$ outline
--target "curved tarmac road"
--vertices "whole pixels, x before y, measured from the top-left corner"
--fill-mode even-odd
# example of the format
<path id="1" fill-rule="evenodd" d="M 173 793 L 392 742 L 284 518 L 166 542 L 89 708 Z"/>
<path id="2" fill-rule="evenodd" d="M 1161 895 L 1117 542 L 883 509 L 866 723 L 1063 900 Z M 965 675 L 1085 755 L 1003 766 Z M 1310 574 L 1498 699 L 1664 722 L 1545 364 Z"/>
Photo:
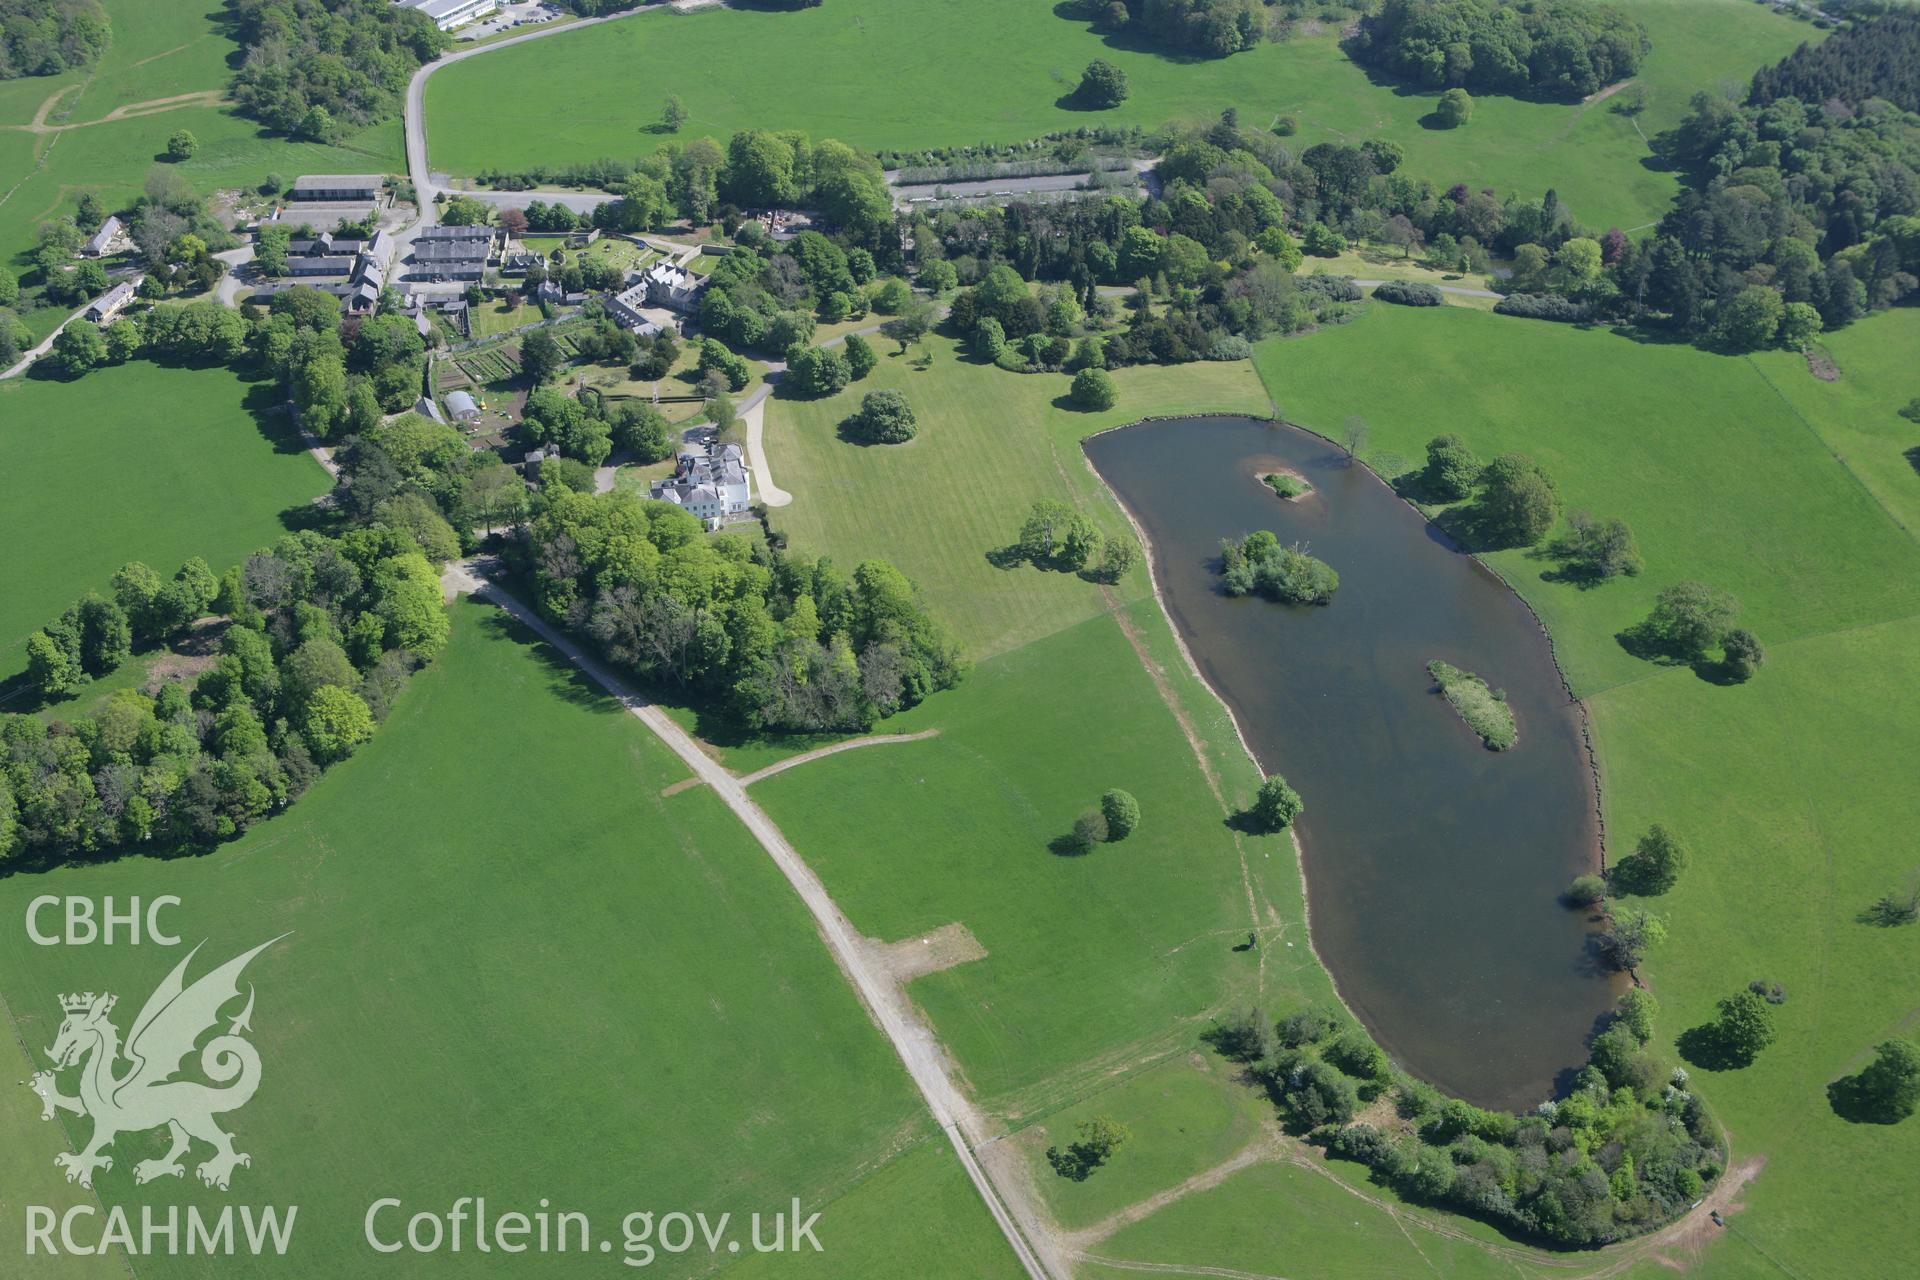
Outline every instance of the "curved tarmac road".
<path id="1" fill-rule="evenodd" d="M 820 880 L 771 819 L 747 794 L 746 784 L 706 753 L 697 741 L 668 716 L 523 603 L 477 573 L 475 560 L 451 563 L 443 575 L 443 585 L 455 594 L 468 593 L 501 607 L 592 678 L 675 752 L 727 805 L 771 857 L 811 913 L 821 936 L 881 1030 L 887 1035 L 1026 1273 L 1034 1280 L 1070 1274 L 1063 1264 L 1049 1271 L 1021 1231 L 1007 1205 L 974 1154 L 974 1144 L 987 1136 L 978 1112 L 947 1075 L 939 1041 L 909 1010 L 898 986 L 873 968 L 864 940 L 838 908 Z"/>
<path id="2" fill-rule="evenodd" d="M 429 164 L 424 107 L 424 91 L 427 80 L 439 69 L 493 51 L 567 31 L 572 31 L 637 15 L 632 10 L 548 26 L 471 49 L 446 55 L 417 69 L 408 85 L 404 115 L 406 149 L 409 177 L 415 189 L 419 218 L 401 233 L 402 249 L 409 247 L 414 235 L 420 228 L 434 225 L 439 215 L 434 198 L 445 190 L 434 183 Z M 514 193 L 523 198 L 528 193 Z"/>

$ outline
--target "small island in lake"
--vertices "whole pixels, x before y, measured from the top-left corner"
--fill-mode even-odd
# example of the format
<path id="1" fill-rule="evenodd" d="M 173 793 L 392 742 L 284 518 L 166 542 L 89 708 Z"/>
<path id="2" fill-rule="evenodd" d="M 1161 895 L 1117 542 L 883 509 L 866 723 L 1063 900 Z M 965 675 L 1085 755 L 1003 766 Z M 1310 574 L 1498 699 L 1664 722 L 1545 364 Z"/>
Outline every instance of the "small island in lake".
<path id="1" fill-rule="evenodd" d="M 1479 734 L 1488 748 L 1495 751 L 1506 751 L 1517 742 L 1517 728 L 1514 716 L 1502 692 L 1494 690 L 1479 676 L 1439 660 L 1428 662 L 1428 671 L 1450 703 L 1469 727 Z"/>
<path id="2" fill-rule="evenodd" d="M 1255 594 L 1280 602 L 1302 604 L 1328 604 L 1340 581 L 1337 572 L 1298 546 L 1283 546 L 1273 532 L 1262 530 L 1248 534 L 1238 541 L 1222 540 L 1222 570 L 1224 591 L 1231 596 Z"/>
<path id="3" fill-rule="evenodd" d="M 1305 496 L 1313 492 L 1313 486 L 1301 476 L 1291 472 L 1282 471 L 1267 473 L 1260 476 L 1261 481 L 1275 492 L 1281 499 L 1291 501 Z"/>

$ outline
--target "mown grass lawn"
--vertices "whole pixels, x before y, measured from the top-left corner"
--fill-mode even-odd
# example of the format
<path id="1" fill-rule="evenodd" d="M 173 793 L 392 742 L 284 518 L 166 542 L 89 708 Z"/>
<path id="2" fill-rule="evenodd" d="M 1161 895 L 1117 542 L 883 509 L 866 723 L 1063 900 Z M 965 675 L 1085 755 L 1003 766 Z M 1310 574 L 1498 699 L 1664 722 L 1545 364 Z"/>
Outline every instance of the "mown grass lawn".
<path id="1" fill-rule="evenodd" d="M 1069 1229 L 1083 1229 L 1153 1195 L 1213 1169 L 1258 1141 L 1271 1124 L 1271 1107 L 1262 1094 L 1236 1078 L 1242 1069 L 1212 1054 L 1182 1054 L 1093 1093 L 1023 1129 L 1016 1139 L 1036 1170 L 1040 1190 L 1056 1220 Z M 1128 1130 L 1129 1136 L 1113 1157 L 1083 1180 L 1061 1176 L 1045 1162 L 1045 1151 L 1053 1146 L 1065 1150 L 1079 1140 L 1079 1125 L 1098 1117 L 1111 1117 Z"/>
<path id="2" fill-rule="evenodd" d="M 1806 357 L 1786 351 L 1758 353 L 1749 359 L 1807 424 L 1899 523 L 1920 533 L 1920 424 L 1900 416 L 1899 411 L 1920 396 L 1920 381 L 1913 368 L 1920 345 L 1920 310 L 1902 307 L 1823 338 L 1820 350 L 1838 368 L 1839 377 L 1831 383 L 1809 376 Z"/>
<path id="3" fill-rule="evenodd" d="M 999 1241 L 890 1049 L 834 966 L 786 881 L 710 790 L 659 794 L 687 771 L 654 737 L 565 663 L 487 605 L 457 605 L 452 646 L 411 688 L 373 744 L 326 776 L 293 810 L 204 858 L 141 860 L 0 880 L 0 916 L 17 923 L 35 894 L 179 894 L 182 935 L 210 939 L 202 964 L 290 930 L 248 973 L 260 992 L 253 1023 L 266 1070 L 260 1095 L 228 1121 L 254 1159 L 233 1188 L 250 1203 L 300 1204 L 298 1249 L 275 1274 L 331 1278 L 365 1269 L 361 1216 L 383 1194 L 443 1213 L 458 1195 L 486 1194 L 494 1206 L 578 1208 L 617 1243 L 620 1217 L 632 1210 L 732 1212 L 826 1206 L 819 1237 L 856 1255 L 894 1260 L 835 1274 L 993 1274 Z M 129 1014 L 182 953 L 153 947 L 35 948 L 16 926 L 0 933 L 0 976 L 18 1035 L 29 1047 L 51 1044 L 61 990 L 116 990 Z M 129 1170 L 157 1139 L 123 1137 L 114 1169 L 97 1182 L 105 1202 L 224 1203 L 228 1197 L 170 1183 L 134 1191 Z M 478 1254 L 409 1256 L 406 1275 L 524 1274 L 528 1260 Z M 543 1259 L 538 1274 L 589 1274 L 610 1264 L 600 1256 Z M 144 1260 L 142 1275 L 201 1276 L 201 1261 Z M 902 1195 L 946 1206 L 938 1228 L 904 1211 Z M 669 1275 L 707 1272 L 703 1253 L 656 1262 Z M 60 1193 L 50 1160 L 24 1198 Z M 833 1206 L 848 1196 L 844 1228 Z"/>
<path id="4" fill-rule="evenodd" d="M 1185 1045 L 1212 1010 L 1254 991 L 1262 975 L 1261 953 L 1231 950 L 1253 929 L 1296 918 L 1298 891 L 1291 847 L 1284 839 L 1236 837 L 1142 664 L 1112 618 L 1095 617 L 983 663 L 961 687 L 887 723 L 889 731 L 940 730 L 934 739 L 846 752 L 784 772 L 755 786 L 756 793 L 864 933 L 893 942 L 956 921 L 970 928 L 987 957 L 921 978 L 909 988 L 986 1104 L 1015 1120 L 1074 1096 L 1091 1081 Z M 1112 786 L 1136 795 L 1146 817 L 1130 837 L 1076 857 L 1050 847 Z M 1267 945 L 1281 949 L 1264 975 L 1276 991 L 1325 990 L 1323 974 L 1296 971 L 1281 957 L 1306 954 L 1267 934 Z M 1245 770 L 1231 781 L 1243 795 L 1252 786 Z"/>
<path id="5" fill-rule="evenodd" d="M 873 555 L 889 558 L 919 583 L 974 656 L 983 659 L 1106 609 L 1101 588 L 1068 575 L 995 568 L 987 554 L 1012 542 L 1035 499 L 1065 496 L 1082 502 L 1109 533 L 1124 530 L 1124 521 L 1086 466 L 1077 442 L 1095 431 L 1162 414 L 1209 412 L 1266 413 L 1266 396 L 1244 363 L 1197 363 L 1174 370 L 1146 367 L 1117 371 L 1120 399 L 1115 409 L 1091 415 L 1067 406 L 1067 374 L 1014 374 L 961 356 L 952 340 L 935 335 L 906 355 L 875 335 L 879 364 L 867 378 L 824 400 L 775 399 L 767 402 L 767 445 L 776 482 L 796 496 L 793 505 L 772 511 L 773 524 L 806 550 L 828 551 L 848 565 Z M 866 393 L 891 388 L 905 393 L 921 424 L 917 438 L 903 445 L 864 447 L 840 439 L 838 427 Z M 1127 599 L 1147 591 L 1145 573 L 1135 573 L 1121 587 Z"/>
<path id="6" fill-rule="evenodd" d="M 1844 371 L 1834 384 L 1813 379 L 1803 357 L 1734 358 L 1496 316 L 1373 309 L 1355 326 L 1262 347 L 1259 365 L 1290 420 L 1333 433 L 1355 412 L 1371 422 L 1375 449 L 1414 458 L 1429 435 L 1455 431 L 1484 456 L 1521 448 L 1545 462 L 1567 504 L 1627 519 L 1648 559 L 1643 577 L 1586 591 L 1541 579 L 1542 562 L 1515 551 L 1489 557 L 1544 618 L 1593 717 L 1614 854 L 1654 821 L 1668 825 L 1693 847 L 1693 866 L 1673 893 L 1650 904 L 1668 917 L 1673 937 L 1641 970 L 1664 1007 L 1657 1030 L 1667 1043 L 1711 1015 L 1713 1002 L 1761 978 L 1787 987 L 1778 1043 L 1744 1071 L 1696 1071 L 1696 1080 L 1733 1135 L 1735 1159 L 1764 1156 L 1768 1166 L 1745 1192 L 1739 1233 L 1798 1275 L 1852 1275 L 1884 1270 L 1911 1226 L 1888 1207 L 1920 1196 L 1920 1128 L 1847 1124 L 1828 1108 L 1826 1082 L 1860 1067 L 1877 1041 L 1912 1030 L 1920 964 L 1910 933 L 1861 924 L 1857 914 L 1919 864 L 1910 839 L 1920 808 L 1905 762 L 1920 740 L 1920 547 L 1907 527 L 1920 477 L 1896 468 L 1912 316 L 1877 315 L 1829 339 Z M 1771 652 L 1751 683 L 1730 688 L 1628 657 L 1613 633 L 1643 615 L 1653 590 L 1692 577 L 1732 589 Z M 1716 1244 L 1699 1275 L 1745 1274 L 1761 1267 L 1747 1244 Z"/>
<path id="7" fill-rule="evenodd" d="M 168 576 L 186 559 L 198 554 L 219 571 L 286 532 L 285 514 L 302 512 L 330 483 L 318 464 L 285 434 L 285 417 L 264 413 L 279 397 L 265 384 L 247 383 L 225 369 L 190 370 L 137 361 L 66 383 L 26 378 L 0 383 L 0 544 L 6 550 L 6 590 L 0 593 L 0 679 L 21 669 L 26 638 L 89 589 L 107 592 L 112 573 L 129 560 L 143 560 Z"/>
<path id="8" fill-rule="evenodd" d="M 1633 227 L 1657 219 L 1676 189 L 1674 176 L 1645 166 L 1648 149 L 1630 119 L 1607 108 L 1482 97 L 1470 127 L 1449 132 L 1425 126 L 1435 96 L 1373 81 L 1341 51 L 1333 31 L 1272 44 L 1223 60 L 1187 60 L 1118 45 L 1034 0 L 842 0 L 805 12 L 653 12 L 584 32 L 556 35 L 451 67 L 429 81 L 427 103 L 435 167 L 455 174 L 637 155 L 671 140 L 650 131 L 666 94 L 678 94 L 691 113 L 680 139 L 753 127 L 799 129 L 871 149 L 949 146 L 1016 141 L 1083 126 L 1210 120 L 1232 105 L 1250 127 L 1266 127 L 1283 114 L 1298 119 L 1297 145 L 1385 136 L 1404 145 L 1416 176 L 1537 195 L 1550 184 L 1585 222 Z M 1648 105 L 1640 125 L 1649 135 L 1679 119 L 1693 90 L 1741 81 L 1818 32 L 1740 0 L 1635 0 L 1655 44 L 1643 70 Z M 1132 94 L 1118 110 L 1091 113 L 1058 105 L 1093 57 L 1107 58 L 1128 72 Z M 568 103 L 556 111 L 498 112 L 499 85 L 543 80 L 569 85 Z"/>
<path id="9" fill-rule="evenodd" d="M 1531 1269 L 1489 1253 L 1472 1239 L 1458 1239 L 1408 1226 L 1357 1199 L 1339 1183 L 1297 1166 L 1267 1163 L 1239 1171 L 1220 1184 L 1182 1199 L 1092 1245 L 1086 1275 L 1111 1280 L 1138 1274 L 1140 1262 L 1173 1276 L 1215 1274 L 1198 1268 L 1232 1268 L 1234 1274 L 1267 1274 L 1284 1265 L 1286 1275 L 1325 1280 L 1368 1280 L 1383 1276 L 1439 1275 L 1455 1280 L 1557 1274 L 1548 1268 Z M 1100 1258 L 1131 1262 L 1135 1267 L 1101 1266 Z"/>

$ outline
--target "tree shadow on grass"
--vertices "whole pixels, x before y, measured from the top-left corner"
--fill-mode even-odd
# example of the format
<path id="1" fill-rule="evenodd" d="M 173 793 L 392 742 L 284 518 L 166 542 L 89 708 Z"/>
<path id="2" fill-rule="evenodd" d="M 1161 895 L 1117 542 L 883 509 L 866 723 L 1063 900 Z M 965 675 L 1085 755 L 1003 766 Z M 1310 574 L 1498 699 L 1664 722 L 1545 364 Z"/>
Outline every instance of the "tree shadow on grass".
<path id="1" fill-rule="evenodd" d="M 1659 666 L 1671 668 L 1688 667 L 1700 680 L 1722 687 L 1730 687 L 1744 682 L 1725 661 L 1677 648 L 1654 631 L 1649 622 L 1644 621 L 1616 633 L 1615 639 L 1630 656 Z"/>
<path id="2" fill-rule="evenodd" d="M 291 455 L 305 452 L 307 448 L 287 407 L 286 399 L 275 384 L 269 381 L 256 381 L 248 385 L 242 399 L 242 407 L 252 417 L 259 432 L 273 446 L 275 453 Z"/>
<path id="3" fill-rule="evenodd" d="M 753 729 L 731 714 L 702 704 L 669 687 L 650 682 L 632 672 L 617 670 L 613 673 L 645 700 L 662 707 L 694 712 L 693 734 L 703 743 L 721 749 L 759 746 L 798 752 L 843 741 L 855 735 L 851 733 L 827 732 L 815 734 L 767 734 Z M 532 649 L 549 670 L 552 690 L 565 701 L 603 713 L 618 714 L 626 710 L 620 701 L 575 663 L 530 628 L 502 609 L 492 605 L 482 625 L 492 634 Z"/>
<path id="4" fill-rule="evenodd" d="M 569 704 L 607 714 L 621 714 L 624 709 L 619 702 L 590 676 L 532 629 L 498 606 L 490 606 L 480 625 L 487 633 L 531 650 L 547 669 L 550 690 Z"/>
<path id="5" fill-rule="evenodd" d="M 1235 833 L 1248 836 L 1263 836 L 1284 834 L 1284 830 L 1277 832 L 1269 829 L 1250 811 L 1243 810 L 1228 814 L 1222 820 L 1223 826 Z"/>
<path id="6" fill-rule="evenodd" d="M 1539 576 L 1541 581 L 1571 586 L 1582 591 L 1589 591 L 1604 585 L 1609 579 L 1594 565 L 1576 558 L 1556 544 L 1552 542 L 1526 550 L 1525 556 L 1528 560 L 1553 562 L 1551 566 L 1542 570 Z"/>
<path id="7" fill-rule="evenodd" d="M 1068 858 L 1084 857 L 1092 852 L 1093 845 L 1070 832 L 1054 838 L 1047 843 L 1048 851 L 1057 857 Z"/>
<path id="8" fill-rule="evenodd" d="M 1720 1072 L 1741 1069 L 1752 1064 L 1755 1056 L 1735 1049 L 1728 1045 L 1712 1023 L 1708 1023 L 1688 1029 L 1677 1038 L 1676 1045 L 1682 1057 L 1691 1064 L 1704 1070 Z"/>
<path id="9" fill-rule="evenodd" d="M 77 701 L 77 691 L 58 695 L 49 695 L 31 680 L 27 671 L 23 670 L 0 682 L 0 714 L 35 714 L 64 703 Z"/>
<path id="10" fill-rule="evenodd" d="M 1016 545 L 989 549 L 984 554 L 984 558 L 992 567 L 1002 570 L 1014 570 L 1028 563 L 1028 559 L 1024 552 Z"/>
<path id="11" fill-rule="evenodd" d="M 1906 450 L 1903 455 L 1910 466 L 1916 473 L 1920 473 L 1920 446 L 1915 446 Z"/>
<path id="12" fill-rule="evenodd" d="M 1062 0 L 1052 6 L 1053 13 L 1060 19 L 1077 24 L 1090 33 L 1099 35 L 1104 45 L 1108 48 L 1156 58 L 1162 61 L 1180 65 L 1200 65 L 1218 63 L 1223 59 L 1167 49 L 1141 31 L 1136 32 L 1132 23 L 1118 31 L 1107 31 L 1088 19 L 1075 0 Z"/>
<path id="13" fill-rule="evenodd" d="M 1658 665 L 1674 667 L 1693 664 L 1697 656 L 1677 649 L 1663 637 L 1647 622 L 1643 621 L 1616 633 L 1615 639 L 1630 656 Z"/>
<path id="14" fill-rule="evenodd" d="M 1883 1102 L 1868 1095 L 1858 1076 L 1849 1076 L 1829 1083 L 1826 1090 L 1830 1106 L 1834 1113 L 1842 1119 L 1855 1124 L 1893 1125 L 1907 1117 L 1890 1111 Z"/>

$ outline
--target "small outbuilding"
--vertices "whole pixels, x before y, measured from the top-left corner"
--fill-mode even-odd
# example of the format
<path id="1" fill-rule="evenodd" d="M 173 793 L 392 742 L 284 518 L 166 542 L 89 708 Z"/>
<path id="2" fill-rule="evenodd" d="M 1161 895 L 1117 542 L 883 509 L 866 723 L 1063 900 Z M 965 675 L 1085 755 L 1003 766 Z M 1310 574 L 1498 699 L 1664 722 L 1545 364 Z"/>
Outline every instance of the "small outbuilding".
<path id="1" fill-rule="evenodd" d="M 97 258 L 107 254 L 122 233 L 122 225 L 117 216 L 109 215 L 99 229 L 82 247 L 81 254 L 87 257 Z"/>
<path id="2" fill-rule="evenodd" d="M 455 421 L 468 422 L 477 420 L 480 415 L 480 410 L 474 398 L 468 391 L 456 390 L 444 397 L 447 410 Z"/>

